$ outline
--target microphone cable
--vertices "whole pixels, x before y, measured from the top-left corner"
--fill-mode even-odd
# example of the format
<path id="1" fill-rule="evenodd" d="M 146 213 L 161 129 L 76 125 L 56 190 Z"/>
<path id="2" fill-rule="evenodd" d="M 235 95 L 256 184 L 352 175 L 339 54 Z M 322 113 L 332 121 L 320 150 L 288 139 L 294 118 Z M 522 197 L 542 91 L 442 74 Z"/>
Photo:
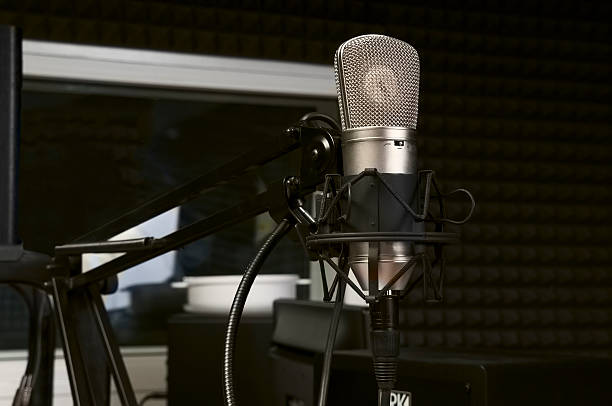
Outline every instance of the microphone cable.
<path id="1" fill-rule="evenodd" d="M 43 341 L 43 329 L 44 319 L 49 308 L 48 299 L 45 293 L 32 288 L 31 292 L 16 284 L 10 284 L 11 287 L 20 294 L 27 306 L 30 316 L 28 344 L 28 358 L 26 370 L 21 380 L 12 402 L 12 406 L 29 406 L 32 400 L 33 391 L 40 373 Z"/>
<path id="2" fill-rule="evenodd" d="M 335 304 L 328 334 L 324 356 L 319 395 L 318 406 L 326 406 L 331 370 L 331 364 L 334 346 L 343 305 L 346 286 L 346 282 L 340 278 L 338 284 Z"/>
<path id="3" fill-rule="evenodd" d="M 293 227 L 291 221 L 287 219 L 283 219 L 270 234 L 246 269 L 237 290 L 229 313 L 224 345 L 223 372 L 223 379 L 224 401 L 226 406 L 237 406 L 234 383 L 233 366 L 234 354 L 238 329 L 240 321 L 249 292 L 252 285 L 263 264 L 271 252 L 278 243 Z"/>
<path id="4" fill-rule="evenodd" d="M 159 392 L 155 391 L 145 395 L 140 401 L 137 406 L 144 406 L 148 401 L 153 400 L 168 399 L 168 393 L 166 392 Z"/>
<path id="5" fill-rule="evenodd" d="M 310 112 L 301 117 L 300 121 L 312 123 L 315 122 L 320 122 L 325 123 L 331 128 L 338 131 L 341 131 L 341 127 L 336 120 L 328 115 L 322 113 L 316 112 Z"/>

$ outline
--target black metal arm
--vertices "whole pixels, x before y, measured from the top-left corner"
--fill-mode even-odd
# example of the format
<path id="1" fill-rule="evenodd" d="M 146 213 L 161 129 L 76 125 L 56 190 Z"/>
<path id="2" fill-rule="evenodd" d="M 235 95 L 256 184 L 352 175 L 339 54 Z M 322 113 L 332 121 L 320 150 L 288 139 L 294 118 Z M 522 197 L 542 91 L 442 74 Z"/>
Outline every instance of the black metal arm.
<path id="1" fill-rule="evenodd" d="M 229 172 L 224 172 L 219 168 L 199 177 L 195 180 L 155 199 L 85 236 L 78 238 L 76 243 L 56 247 L 56 257 L 72 256 L 95 252 L 126 252 L 126 254 L 85 273 L 76 273 L 68 279 L 69 288 L 78 288 L 113 276 L 143 262 L 181 247 L 206 236 L 265 212 L 270 212 L 274 218 L 280 219 L 291 213 L 294 205 L 291 201 L 297 200 L 313 192 L 317 186 L 323 182 L 328 171 L 338 171 L 339 158 L 338 138 L 331 129 L 308 127 L 301 123 L 285 131 L 286 142 L 280 142 L 276 150 L 270 150 L 268 146 L 263 146 L 237 160 L 221 167 Z M 115 233 L 125 230 L 119 226 L 147 220 L 170 208 L 175 207 L 197 197 L 206 191 L 210 193 L 212 188 L 229 182 L 245 172 L 297 148 L 302 149 L 299 175 L 284 178 L 268 185 L 267 190 L 249 199 L 178 230 L 160 239 L 149 239 L 126 241 L 109 241 L 85 243 L 77 243 L 99 234 Z"/>
<path id="2" fill-rule="evenodd" d="M 166 211 L 192 200 L 204 194 L 213 188 L 230 182 L 250 171 L 299 148 L 302 144 L 299 135 L 295 136 L 289 131 L 279 136 L 272 142 L 254 149 L 209 172 L 198 177 L 131 210 L 111 221 L 77 238 L 74 242 L 92 242 L 105 240 L 123 231 L 131 228 Z"/>
<path id="3" fill-rule="evenodd" d="M 110 291 L 117 274 L 129 268 L 264 212 L 268 211 L 277 221 L 291 215 L 296 210 L 302 215 L 301 198 L 314 191 L 318 184 L 323 183 L 326 172 L 338 172 L 341 165 L 338 135 L 332 129 L 310 126 L 308 122 L 312 116 L 287 129 L 273 144 L 263 145 L 242 156 L 140 206 L 112 221 L 78 238 L 73 243 L 56 246 L 54 258 L 25 251 L 19 245 L 15 245 L 13 235 L 14 222 L 10 223 L 11 229 L 1 234 L 10 246 L 0 246 L 0 283 L 17 283 L 33 285 L 46 291 L 53 299 L 56 318 L 66 359 L 75 405 L 100 405 L 108 405 L 109 376 L 113 377 L 123 405 L 136 406 L 136 399 L 130 383 L 100 295 Z M 120 241 L 108 241 L 112 236 L 205 194 L 212 192 L 215 187 L 230 183 L 249 171 L 296 149 L 302 150 L 299 173 L 271 183 L 265 191 L 251 198 L 180 229 L 162 238 L 148 238 Z M 126 254 L 85 273 L 81 272 L 81 257 L 83 253 L 122 252 Z M 13 206 L 0 210 L 12 219 L 16 216 L 14 210 L 15 194 L 10 202 Z M 16 164 L 12 164 L 5 172 L 11 174 L 10 179 L 15 180 Z M 11 148 L 9 158 L 17 157 Z M 49 357 L 53 357 L 53 351 L 47 351 Z M 52 399 L 49 391 L 46 397 Z"/>

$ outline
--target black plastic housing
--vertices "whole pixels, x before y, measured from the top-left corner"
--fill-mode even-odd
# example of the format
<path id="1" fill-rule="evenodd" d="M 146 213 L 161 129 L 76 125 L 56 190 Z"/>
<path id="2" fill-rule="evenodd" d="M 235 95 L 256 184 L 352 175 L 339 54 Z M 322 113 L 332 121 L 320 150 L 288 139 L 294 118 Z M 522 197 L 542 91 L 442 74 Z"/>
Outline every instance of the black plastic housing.
<path id="1" fill-rule="evenodd" d="M 367 176 L 367 178 L 352 184 L 350 192 L 350 202 L 344 199 L 344 203 L 350 203 L 350 210 L 349 215 L 342 228 L 342 232 L 424 232 L 424 223 L 416 221 L 385 187 L 377 176 Z M 380 175 L 400 198 L 406 202 L 412 204 L 418 195 L 417 191 L 419 178 L 419 174 L 396 174 L 380 173 Z M 356 176 L 347 176 L 342 179 L 343 184 L 350 182 Z"/>

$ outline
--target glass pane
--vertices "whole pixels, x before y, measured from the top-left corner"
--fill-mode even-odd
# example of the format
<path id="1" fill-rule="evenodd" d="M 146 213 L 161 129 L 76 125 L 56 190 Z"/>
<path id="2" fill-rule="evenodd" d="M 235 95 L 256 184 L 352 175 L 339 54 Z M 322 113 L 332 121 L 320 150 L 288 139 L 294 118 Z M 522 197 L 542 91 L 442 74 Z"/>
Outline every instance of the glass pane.
<path id="1" fill-rule="evenodd" d="M 249 95 L 228 95 L 68 84 L 54 84 L 29 82 L 23 94 L 20 176 L 20 235 L 27 249 L 51 253 L 54 245 L 70 241 L 160 193 L 167 191 L 238 156 L 279 133 L 309 111 L 333 109 L 333 101 Z M 167 282 L 190 275 L 240 274 L 274 223 L 266 213 L 194 243 L 179 251 L 148 262 L 121 275 L 119 292 L 105 298 L 121 344 L 162 344 L 165 340 L 165 320 L 168 315 L 181 310 L 184 297 Z M 250 197 L 263 190 L 270 181 L 296 173 L 298 162 L 294 153 L 268 164 L 232 185 L 218 189 L 158 219 L 128 232 L 124 237 L 162 235 Z M 4 286 L 0 290 L 0 348 L 24 348 L 26 344 L 27 312 L 17 295 Z M 281 243 L 263 269 L 263 273 L 308 273 L 302 248 L 294 241 L 286 240 Z M 84 267 L 92 267 L 105 259 L 90 257 L 84 259 Z"/>

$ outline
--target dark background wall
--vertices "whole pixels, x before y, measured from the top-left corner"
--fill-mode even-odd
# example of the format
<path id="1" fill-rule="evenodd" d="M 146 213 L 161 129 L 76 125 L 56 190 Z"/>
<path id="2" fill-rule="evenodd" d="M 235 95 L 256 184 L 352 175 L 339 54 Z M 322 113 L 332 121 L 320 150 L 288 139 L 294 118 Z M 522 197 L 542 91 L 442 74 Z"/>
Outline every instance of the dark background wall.
<path id="1" fill-rule="evenodd" d="M 365 33 L 385 33 L 410 42 L 421 56 L 421 96 L 418 132 L 423 167 L 435 168 L 445 187 L 469 186 L 479 202 L 473 221 L 462 228 L 463 244 L 448 250 L 448 274 L 445 303 L 433 307 L 422 305 L 418 292 L 407 300 L 402 317 L 404 343 L 413 345 L 509 348 L 570 349 L 611 355 L 612 349 L 612 165 L 610 3 L 568 1 L 460 2 L 414 3 L 396 2 L 265 0 L 190 2 L 170 2 L 67 0 L 30 1 L 0 0 L 0 22 L 23 26 L 25 38 L 178 51 L 329 63 L 338 44 L 352 36 Z"/>

